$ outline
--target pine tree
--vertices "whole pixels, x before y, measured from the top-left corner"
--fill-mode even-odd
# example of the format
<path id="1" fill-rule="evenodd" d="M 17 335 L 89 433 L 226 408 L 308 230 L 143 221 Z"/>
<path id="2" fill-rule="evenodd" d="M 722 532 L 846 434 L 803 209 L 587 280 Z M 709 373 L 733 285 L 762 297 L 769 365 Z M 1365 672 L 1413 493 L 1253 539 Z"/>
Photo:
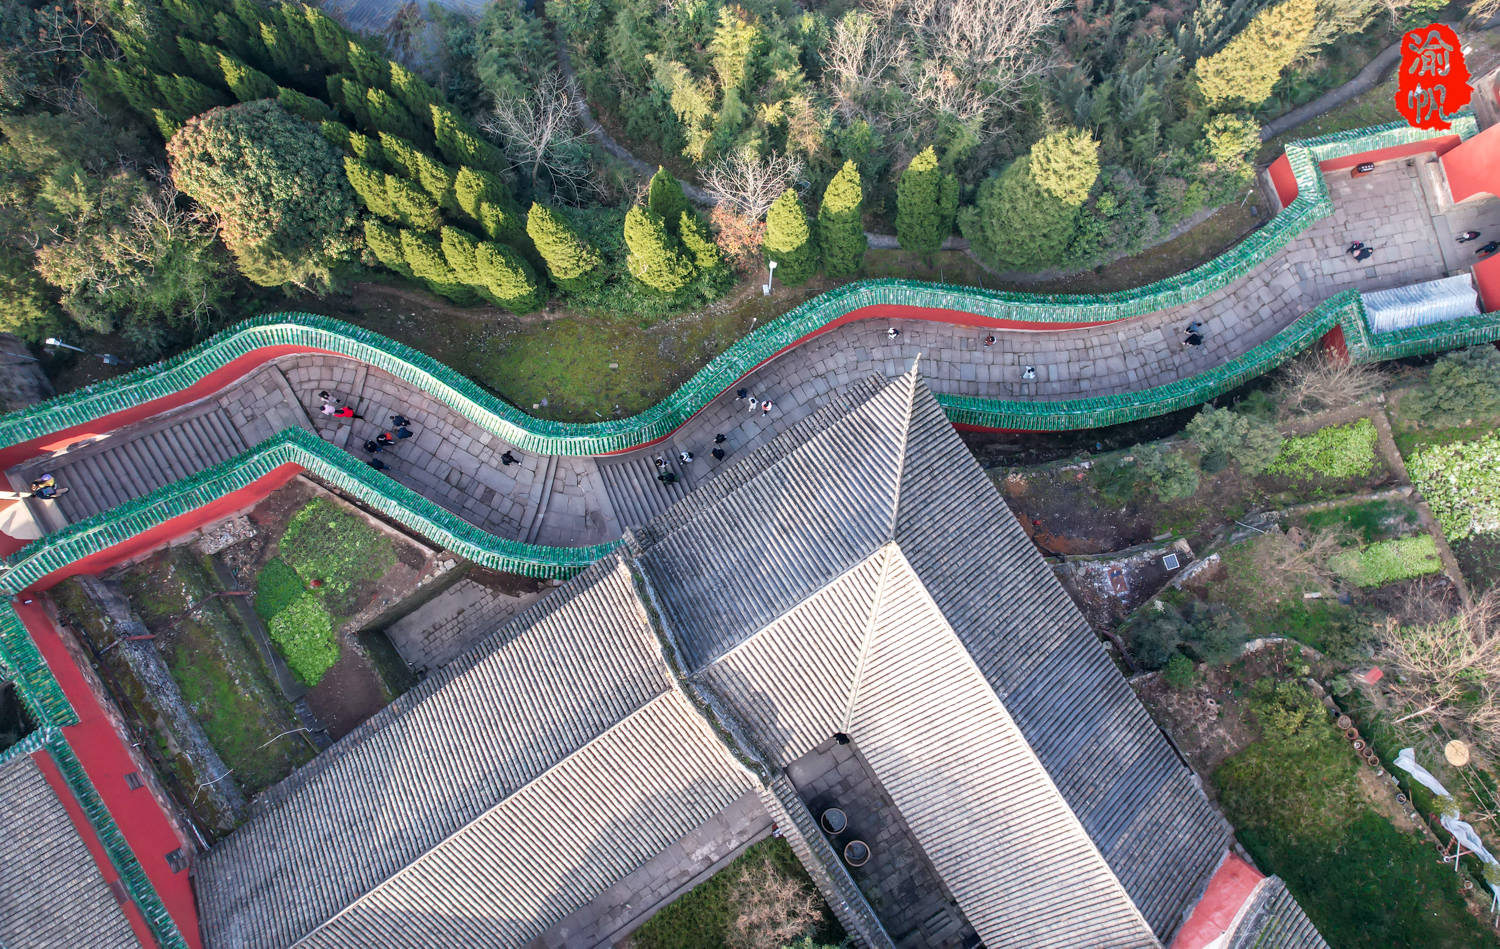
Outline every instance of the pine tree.
<path id="1" fill-rule="evenodd" d="M 934 149 L 930 146 L 912 159 L 898 181 L 896 230 L 900 246 L 907 250 L 924 254 L 936 252 L 952 231 L 957 205 L 957 181 L 955 177 L 941 173 Z"/>
<path id="2" fill-rule="evenodd" d="M 412 277 L 412 271 L 405 257 L 399 230 L 384 224 L 372 218 L 366 218 L 363 223 L 366 245 L 379 263 L 386 268 L 404 276 Z"/>
<path id="3" fill-rule="evenodd" d="M 265 9 L 253 0 L 232 0 L 230 7 L 235 17 L 246 30 L 252 30 L 256 28 L 261 20 Z"/>
<path id="4" fill-rule="evenodd" d="M 1317 19 L 1317 0 L 1284 0 L 1278 5 L 1264 9 L 1217 53 L 1199 60 L 1194 69 L 1198 86 L 1209 106 L 1216 107 L 1232 102 L 1254 107 L 1269 98 L 1284 69 L 1298 56 Z"/>
<path id="5" fill-rule="evenodd" d="M 464 231 L 451 227 L 445 226 L 440 229 L 440 244 L 443 255 L 458 282 L 474 288 L 485 288 L 486 282 L 477 267 L 476 256 L 478 241 Z"/>
<path id="6" fill-rule="evenodd" d="M 477 129 L 444 106 L 434 104 L 430 108 L 434 137 L 438 150 L 448 162 L 495 174 L 502 173 L 508 165 L 499 149 L 482 138 Z"/>
<path id="7" fill-rule="evenodd" d="M 509 202 L 498 204 L 485 201 L 480 203 L 476 219 L 484 233 L 490 240 L 512 245 L 522 244 L 526 236 L 520 214 Z"/>
<path id="8" fill-rule="evenodd" d="M 222 77 L 222 81 L 239 102 L 243 102 L 276 97 L 278 88 L 275 82 L 263 72 L 220 50 L 218 57 L 218 63 Z"/>
<path id="9" fill-rule="evenodd" d="M 110 90 L 125 100 L 130 107 L 144 117 L 151 118 L 157 109 L 160 101 L 159 94 L 150 81 L 119 61 L 90 61 L 90 67 L 99 69 L 97 75 L 105 81 Z M 101 63 L 98 67 L 94 67 L 95 62 Z"/>
<path id="10" fill-rule="evenodd" d="M 369 122 L 369 129 L 390 132 L 414 142 L 422 142 L 425 137 L 405 108 L 383 89 L 371 88 L 365 90 L 366 112 Z"/>
<path id="11" fill-rule="evenodd" d="M 831 277 L 848 277 L 861 267 L 867 243 L 862 223 L 862 185 L 858 169 L 853 161 L 846 161 L 840 171 L 833 176 L 825 190 L 818 214 L 818 234 L 825 272 Z"/>
<path id="12" fill-rule="evenodd" d="M 483 276 L 489 297 L 502 306 L 518 314 L 528 313 L 538 308 L 543 301 L 543 294 L 535 274 L 530 265 L 520 254 L 510 248 L 491 242 L 479 242 L 476 251 L 476 266 Z"/>
<path id="13" fill-rule="evenodd" d="M 437 202 L 418 186 L 397 175 L 387 174 L 384 179 L 393 217 L 408 227 L 420 230 L 435 230 L 441 221 Z"/>
<path id="14" fill-rule="evenodd" d="M 441 97 L 438 91 L 424 80 L 393 60 L 390 64 L 390 90 L 409 113 L 420 122 L 431 115 L 431 108 L 441 102 Z"/>
<path id="15" fill-rule="evenodd" d="M 624 225 L 624 238 L 628 249 L 627 268 L 638 281 L 663 293 L 671 294 L 683 289 L 694 277 L 694 267 L 679 250 L 675 240 L 668 231 L 660 216 L 646 207 L 635 205 L 627 213 Z"/>
<path id="16" fill-rule="evenodd" d="M 322 135 L 337 147 L 376 168 L 384 168 L 389 166 L 378 141 L 353 131 L 341 123 L 331 119 L 319 122 L 319 129 Z"/>
<path id="17" fill-rule="evenodd" d="M 703 220 L 691 210 L 684 210 L 679 217 L 679 232 L 680 238 L 691 259 L 700 273 L 711 273 L 719 270 L 723 264 L 723 258 L 710 230 Z"/>
<path id="18" fill-rule="evenodd" d="M 369 129 L 373 126 L 369 116 L 368 105 L 364 96 L 365 90 L 348 74 L 334 74 L 326 78 L 327 101 L 343 113 L 353 118 L 353 124 L 364 129 Z"/>
<path id="19" fill-rule="evenodd" d="M 292 39 L 290 39 L 281 25 L 275 22 L 264 22 L 259 25 L 259 34 L 262 46 L 266 49 L 270 67 L 279 79 L 286 80 L 298 74 L 306 63 L 304 59 L 305 54 Z"/>
<path id="20" fill-rule="evenodd" d="M 315 49 L 330 69 L 336 71 L 348 69 L 350 65 L 349 51 L 350 35 L 345 29 L 317 8 L 306 4 L 300 4 L 302 19 L 308 26 L 311 40 L 310 51 Z M 282 8 L 287 14 L 287 23 L 290 28 L 293 12 L 300 8 L 289 5 Z"/>
<path id="21" fill-rule="evenodd" d="M 226 96 L 190 77 L 179 75 L 155 76 L 157 101 L 163 103 L 162 110 L 182 121 L 227 103 Z"/>
<path id="22" fill-rule="evenodd" d="M 223 74 L 218 61 L 219 49 L 180 34 L 175 40 L 181 57 L 193 76 L 203 82 L 217 84 L 223 82 Z"/>
<path id="23" fill-rule="evenodd" d="M 815 272 L 817 263 L 811 228 L 804 209 L 794 189 L 788 188 L 774 202 L 767 214 L 765 235 L 762 246 L 766 259 L 777 261 L 779 274 L 785 284 L 795 286 L 804 282 Z"/>
<path id="24" fill-rule="evenodd" d="M 253 64 L 267 61 L 269 57 L 260 40 L 258 27 L 254 25 L 246 25 L 237 14 L 220 11 L 214 18 L 217 45 L 232 52 L 241 58 Z M 237 0 L 236 7 L 241 3 L 247 3 L 256 10 L 261 9 L 251 0 Z"/>
<path id="25" fill-rule="evenodd" d="M 270 18 L 272 33 L 288 58 L 286 67 L 288 78 L 306 72 L 327 73 L 347 69 L 347 64 L 345 60 L 330 61 L 319 48 L 302 6 L 282 2 L 272 7 Z M 275 50 L 271 50 L 271 42 L 265 41 L 268 50 L 275 59 Z M 262 30 L 263 42 L 268 34 Z"/>
<path id="26" fill-rule="evenodd" d="M 533 203 L 527 217 L 526 231 L 537 251 L 545 263 L 553 282 L 566 291 L 577 292 L 591 289 L 599 285 L 603 278 L 602 258 L 597 250 L 578 235 L 565 219 L 552 209 Z"/>
<path id="27" fill-rule="evenodd" d="M 657 171 L 650 180 L 648 189 L 647 206 L 667 223 L 668 230 L 675 235 L 678 233 L 678 223 L 683 212 L 690 210 L 690 205 L 678 180 L 663 167 L 659 166 Z"/>
<path id="28" fill-rule="evenodd" d="M 184 28 L 186 33 L 177 33 L 180 41 L 185 35 L 200 37 L 211 34 L 213 30 L 213 15 L 215 11 L 211 5 L 201 0 L 162 0 L 162 9 L 170 17 Z"/>
<path id="29" fill-rule="evenodd" d="M 491 174 L 468 167 L 461 167 L 455 176 L 453 192 L 455 205 L 467 216 L 479 224 L 485 235 L 491 240 L 509 244 L 516 244 L 524 240 L 524 228 L 519 212 L 511 202 L 503 184 Z"/>
<path id="30" fill-rule="evenodd" d="M 401 216 L 395 212 L 387 190 L 385 174 L 350 155 L 346 155 L 343 161 L 346 175 L 355 193 L 367 208 L 373 213 L 390 220 L 400 220 Z"/>
<path id="31" fill-rule="evenodd" d="M 152 109 L 148 114 L 159 133 L 166 140 L 171 140 L 181 129 L 184 123 L 162 109 Z"/>
<path id="32" fill-rule="evenodd" d="M 322 101 L 285 87 L 277 87 L 276 98 L 286 110 L 307 121 L 320 124 L 333 118 L 333 111 Z"/>
<path id="33" fill-rule="evenodd" d="M 726 92 L 740 90 L 748 81 L 753 58 L 761 42 L 761 30 L 741 6 L 725 6 L 720 8 L 717 23 L 709 47 L 714 69 L 719 78 L 721 87 Z"/>
<path id="34" fill-rule="evenodd" d="M 383 89 L 388 86 L 390 78 L 389 69 L 389 60 L 376 54 L 355 39 L 349 38 L 346 44 L 347 58 L 351 72 L 359 84 L 367 88 Z"/>
<path id="35" fill-rule="evenodd" d="M 979 188 L 974 209 L 965 210 L 963 227 L 976 252 L 998 266 L 1013 269 L 1032 269 L 1062 263 L 1077 227 L 1078 216 L 1099 174 L 1098 143 L 1086 130 L 1066 129 L 1048 134 L 1033 144 L 1028 154 L 1012 161 L 999 176 L 988 179 Z"/>
<path id="36" fill-rule="evenodd" d="M 402 229 L 400 235 L 403 256 L 413 277 L 424 282 L 435 292 L 456 301 L 467 302 L 472 299 L 472 292 L 459 281 L 437 241 L 428 235 Z"/>
<path id="37" fill-rule="evenodd" d="M 379 135 L 380 146 L 387 161 L 409 179 L 416 182 L 440 205 L 453 206 L 454 196 L 453 192 L 454 176 L 451 170 L 404 139 L 383 131 Z"/>

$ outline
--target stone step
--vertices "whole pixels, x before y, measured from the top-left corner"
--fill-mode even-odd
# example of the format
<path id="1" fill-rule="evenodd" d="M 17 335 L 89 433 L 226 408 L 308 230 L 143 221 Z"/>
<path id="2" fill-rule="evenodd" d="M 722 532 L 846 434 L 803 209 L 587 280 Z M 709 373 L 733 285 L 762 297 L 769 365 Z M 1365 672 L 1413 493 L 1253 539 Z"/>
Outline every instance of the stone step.
<path id="1" fill-rule="evenodd" d="M 676 484 L 666 485 L 657 480 L 657 472 L 653 460 L 655 455 L 648 452 L 635 452 L 617 459 L 598 459 L 598 468 L 621 529 L 643 525 L 670 507 L 687 494 L 689 487 L 684 474 L 674 462 L 669 462 L 672 470 L 677 471 L 680 480 Z"/>
<path id="2" fill-rule="evenodd" d="M 535 507 L 526 523 L 523 539 L 525 543 L 534 543 L 546 514 L 553 490 L 559 460 L 557 455 L 547 455 L 540 476 L 533 483 L 532 493 L 537 498 Z"/>

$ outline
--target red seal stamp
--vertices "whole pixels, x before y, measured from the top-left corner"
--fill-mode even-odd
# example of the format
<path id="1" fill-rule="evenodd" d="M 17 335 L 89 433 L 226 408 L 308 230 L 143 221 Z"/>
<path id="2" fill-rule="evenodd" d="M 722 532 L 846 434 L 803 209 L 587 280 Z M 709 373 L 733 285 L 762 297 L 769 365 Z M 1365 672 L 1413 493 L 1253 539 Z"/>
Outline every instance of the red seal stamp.
<path id="1" fill-rule="evenodd" d="M 1445 130 L 1451 128 L 1448 119 L 1469 103 L 1471 96 L 1468 74 L 1458 37 L 1450 27 L 1440 24 L 1432 24 L 1405 33 L 1401 48 L 1402 56 L 1395 102 L 1396 108 L 1411 126 L 1421 129 Z"/>

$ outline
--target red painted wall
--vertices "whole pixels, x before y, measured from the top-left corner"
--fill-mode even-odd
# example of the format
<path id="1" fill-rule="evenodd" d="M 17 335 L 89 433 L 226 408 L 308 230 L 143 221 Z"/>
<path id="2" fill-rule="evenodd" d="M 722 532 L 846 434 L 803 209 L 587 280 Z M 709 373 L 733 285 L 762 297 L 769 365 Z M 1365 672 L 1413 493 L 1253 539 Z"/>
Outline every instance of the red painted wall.
<path id="1" fill-rule="evenodd" d="M 1453 200 L 1458 202 L 1481 192 L 1500 196 L 1500 125 L 1495 125 L 1481 132 L 1444 154 L 1441 159 Z"/>
<path id="2" fill-rule="evenodd" d="M 97 834 L 60 770 L 47 751 L 41 750 L 30 755 L 65 811 L 76 832 L 90 854 L 106 885 L 119 883 L 123 886 L 120 875 L 111 861 Z M 147 949 L 155 949 L 157 944 L 149 926 L 138 906 L 128 899 L 120 907 L 141 945 Z"/>
<path id="3" fill-rule="evenodd" d="M 1289 205 L 1297 196 L 1299 191 L 1295 176 L 1284 152 L 1270 166 L 1268 170 L 1275 190 L 1283 208 Z"/>
<path id="4" fill-rule="evenodd" d="M 1493 312 L 1500 309 L 1500 254 L 1494 254 L 1474 264 L 1472 271 L 1479 290 L 1482 305 L 1485 312 Z M 1500 180 L 1499 174 L 1496 180 Z"/>
<path id="5" fill-rule="evenodd" d="M 1458 135 L 1449 135 L 1407 144 L 1372 150 L 1352 155 L 1321 162 L 1319 166 L 1322 171 L 1327 172 L 1352 168 L 1359 163 L 1369 161 L 1377 162 L 1397 159 L 1431 152 L 1441 156 L 1459 144 L 1461 140 Z"/>
<path id="6" fill-rule="evenodd" d="M 1320 339 L 1320 348 L 1325 357 L 1345 364 L 1350 360 L 1345 336 L 1341 325 L 1336 325 Z"/>

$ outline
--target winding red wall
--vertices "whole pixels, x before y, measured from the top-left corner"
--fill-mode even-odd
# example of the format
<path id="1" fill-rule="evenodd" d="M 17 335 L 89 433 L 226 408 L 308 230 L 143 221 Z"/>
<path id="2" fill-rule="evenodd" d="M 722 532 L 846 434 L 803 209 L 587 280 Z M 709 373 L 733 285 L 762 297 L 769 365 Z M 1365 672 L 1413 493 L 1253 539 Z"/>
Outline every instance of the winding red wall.
<path id="1" fill-rule="evenodd" d="M 1283 152 L 1269 167 L 1268 172 L 1283 209 L 1297 197 L 1299 191 L 1296 179 L 1287 156 Z"/>
<path id="2" fill-rule="evenodd" d="M 1362 162 L 1370 161 L 1374 162 L 1387 161 L 1432 152 L 1440 157 L 1461 143 L 1459 135 L 1449 135 L 1436 138 L 1373 150 L 1321 162 L 1319 166 L 1323 173 L 1352 168 Z"/>

